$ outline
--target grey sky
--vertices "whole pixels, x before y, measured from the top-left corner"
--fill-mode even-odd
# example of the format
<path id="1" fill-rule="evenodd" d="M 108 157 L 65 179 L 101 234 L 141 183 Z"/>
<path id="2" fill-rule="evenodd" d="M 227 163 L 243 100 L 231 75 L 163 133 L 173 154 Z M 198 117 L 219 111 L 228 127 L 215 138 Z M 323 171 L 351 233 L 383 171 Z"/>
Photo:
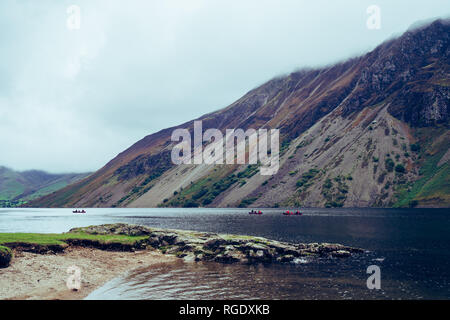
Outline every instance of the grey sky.
<path id="1" fill-rule="evenodd" d="M 117 154 L 146 135 L 226 106 L 256 86 L 276 76 L 304 67 L 328 64 L 367 52 L 391 36 L 401 34 L 415 21 L 437 17 L 449 17 L 450 2 L 446 0 L 414 1 L 393 0 L 379 1 L 351 0 L 345 1 L 256 0 L 126 0 L 16 1 L 4 0 L 0 5 L 0 164 L 17 169 L 42 169 L 52 172 L 97 170 Z M 367 7 L 373 4 L 381 7 L 381 30 L 370 30 L 366 27 Z M 81 29 L 68 30 L 66 8 L 72 3 L 81 7 Z"/>

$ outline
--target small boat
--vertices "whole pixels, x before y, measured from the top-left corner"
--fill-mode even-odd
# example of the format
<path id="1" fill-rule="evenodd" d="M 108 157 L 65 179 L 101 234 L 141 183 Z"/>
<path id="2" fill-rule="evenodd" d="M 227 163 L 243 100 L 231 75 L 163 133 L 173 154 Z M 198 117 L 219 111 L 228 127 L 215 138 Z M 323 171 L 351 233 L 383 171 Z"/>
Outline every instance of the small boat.
<path id="1" fill-rule="evenodd" d="M 249 213 L 249 214 L 254 215 L 262 215 L 263 213 L 263 212 L 259 210 L 260 211 L 251 210 Z"/>
<path id="2" fill-rule="evenodd" d="M 298 210 L 295 212 L 287 210 L 285 211 L 281 214 L 288 216 L 295 215 L 300 216 L 303 214 Z"/>
<path id="3" fill-rule="evenodd" d="M 87 212 L 84 210 L 75 210 L 71 212 L 74 212 L 72 213 L 80 214 L 84 214 Z"/>

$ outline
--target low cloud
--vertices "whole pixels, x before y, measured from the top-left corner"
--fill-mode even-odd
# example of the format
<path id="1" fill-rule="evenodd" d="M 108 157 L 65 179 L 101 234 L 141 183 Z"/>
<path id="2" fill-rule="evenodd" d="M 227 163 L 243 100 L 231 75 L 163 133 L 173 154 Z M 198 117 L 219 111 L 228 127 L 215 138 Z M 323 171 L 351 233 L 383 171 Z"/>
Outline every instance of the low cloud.
<path id="1" fill-rule="evenodd" d="M 281 1 L 256 0 L 234 1 L 212 0 L 116 1 L 48 1 L 1 2 L 0 7 L 0 144 L 0 164 L 17 169 L 44 169 L 52 172 L 97 170 L 117 154 L 146 135 L 226 106 L 254 87 L 275 76 L 306 66 L 320 66 L 366 52 L 393 34 L 403 33 L 412 22 L 450 12 L 450 6 L 444 1 L 377 1 L 382 10 L 382 29 L 375 31 L 366 29 L 366 9 L 372 2 L 355 0 L 342 2 L 285 0 Z M 82 9 L 80 30 L 69 30 L 66 25 L 67 7 L 74 3 Z"/>

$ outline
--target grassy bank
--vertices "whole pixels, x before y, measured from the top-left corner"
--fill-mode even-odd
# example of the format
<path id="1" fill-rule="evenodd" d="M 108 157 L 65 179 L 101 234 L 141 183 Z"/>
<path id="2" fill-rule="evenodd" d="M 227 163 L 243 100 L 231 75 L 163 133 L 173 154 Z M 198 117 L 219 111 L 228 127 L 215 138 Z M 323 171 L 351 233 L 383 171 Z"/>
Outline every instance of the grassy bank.
<path id="1" fill-rule="evenodd" d="M 142 236 L 135 236 L 111 234 L 112 235 L 81 233 L 50 234 L 28 233 L 0 233 L 0 246 L 11 249 L 36 253 L 54 253 L 64 251 L 69 245 L 96 248 L 104 250 L 125 251 L 131 251 L 142 248 L 144 240 L 148 237 Z"/>
<path id="2" fill-rule="evenodd" d="M 84 233 L 50 234 L 28 233 L 0 233 L 0 245 L 8 247 L 8 244 L 30 244 L 46 246 L 47 245 L 62 245 L 71 240 L 92 240 L 107 244 L 113 243 L 128 244 L 134 244 L 148 237 L 142 236 L 112 235 L 96 235 Z"/>

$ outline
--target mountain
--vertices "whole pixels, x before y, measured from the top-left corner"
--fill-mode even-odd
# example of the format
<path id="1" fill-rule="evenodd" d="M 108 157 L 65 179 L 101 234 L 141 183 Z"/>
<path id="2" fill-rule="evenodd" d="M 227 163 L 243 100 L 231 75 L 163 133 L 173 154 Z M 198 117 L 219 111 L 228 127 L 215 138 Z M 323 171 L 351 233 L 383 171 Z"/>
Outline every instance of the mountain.
<path id="1" fill-rule="evenodd" d="M 201 117 L 204 129 L 217 128 L 223 131 L 234 128 L 279 128 L 281 143 L 280 169 L 275 176 L 258 175 L 257 165 L 173 165 L 169 156 L 174 145 L 171 141 L 171 132 L 177 128 L 188 128 L 192 133 L 193 121 L 149 135 L 130 147 L 89 177 L 52 194 L 31 202 L 30 206 L 97 207 L 153 207 L 157 206 L 266 207 L 288 206 L 333 207 L 450 206 L 449 158 L 450 154 L 449 112 L 450 90 L 450 23 L 446 20 L 438 20 L 430 24 L 407 32 L 400 37 L 387 41 L 365 55 L 337 64 L 317 69 L 305 69 L 272 80 L 251 91 L 228 107 Z"/>
<path id="2" fill-rule="evenodd" d="M 26 202 L 43 196 L 62 188 L 70 184 L 78 181 L 89 175 L 87 173 L 81 174 L 52 174 L 42 171 L 34 170 L 19 172 L 0 166 L 0 207 L 14 207 L 26 203 Z"/>

